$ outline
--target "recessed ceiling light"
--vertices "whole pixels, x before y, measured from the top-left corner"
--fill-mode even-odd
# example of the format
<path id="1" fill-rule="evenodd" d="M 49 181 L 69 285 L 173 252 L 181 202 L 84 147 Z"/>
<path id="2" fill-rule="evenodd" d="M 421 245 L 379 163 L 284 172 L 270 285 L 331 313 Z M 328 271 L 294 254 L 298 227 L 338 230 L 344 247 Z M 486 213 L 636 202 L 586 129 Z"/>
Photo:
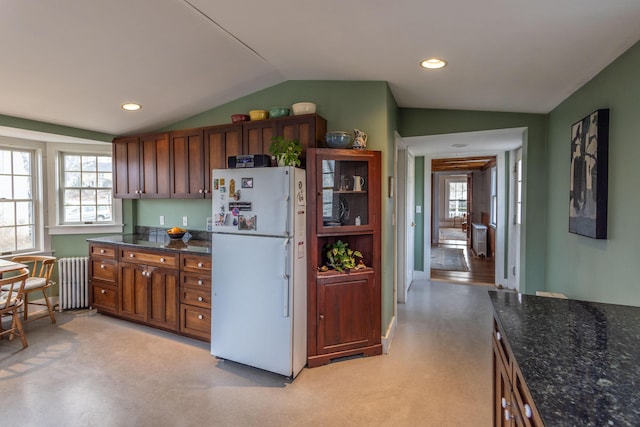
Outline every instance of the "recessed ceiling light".
<path id="1" fill-rule="evenodd" d="M 128 111 L 136 111 L 141 109 L 141 105 L 136 103 L 124 103 L 126 104 L 122 104 L 121 108 Z"/>
<path id="2" fill-rule="evenodd" d="M 437 69 L 445 67 L 447 64 L 447 62 L 441 59 L 437 58 L 428 58 L 421 61 L 420 64 L 423 68 L 432 69 Z"/>
<path id="3" fill-rule="evenodd" d="M 460 148 L 468 146 L 468 144 L 456 143 L 457 144 L 453 144 L 452 147 Z"/>

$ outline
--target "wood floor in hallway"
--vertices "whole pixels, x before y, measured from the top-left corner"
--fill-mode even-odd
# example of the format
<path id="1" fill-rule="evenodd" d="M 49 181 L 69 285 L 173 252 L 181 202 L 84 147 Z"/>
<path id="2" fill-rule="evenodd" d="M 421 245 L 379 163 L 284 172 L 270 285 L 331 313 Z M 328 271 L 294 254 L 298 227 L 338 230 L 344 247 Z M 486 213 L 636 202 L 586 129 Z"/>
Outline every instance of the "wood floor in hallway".
<path id="1" fill-rule="evenodd" d="M 466 272 L 439 270 L 431 269 L 431 280 L 442 281 L 446 281 L 459 283 L 490 286 L 495 284 L 495 258 L 478 257 L 474 256 L 471 249 L 467 246 L 465 242 L 453 240 L 448 240 L 436 245 L 441 247 L 458 248 L 464 250 L 464 256 L 470 271 Z"/>

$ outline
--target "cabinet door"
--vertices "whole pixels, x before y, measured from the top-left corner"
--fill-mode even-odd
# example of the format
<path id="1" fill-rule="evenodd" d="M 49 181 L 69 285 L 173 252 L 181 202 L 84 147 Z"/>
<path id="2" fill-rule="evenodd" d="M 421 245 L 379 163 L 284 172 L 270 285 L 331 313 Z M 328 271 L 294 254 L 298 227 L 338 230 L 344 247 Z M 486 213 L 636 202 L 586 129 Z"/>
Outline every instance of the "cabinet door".
<path id="1" fill-rule="evenodd" d="M 338 352 L 373 345 L 373 332 L 375 328 L 372 321 L 372 311 L 375 305 L 372 299 L 372 282 L 373 275 L 369 274 L 359 275 L 354 274 L 352 278 L 348 277 L 341 277 L 337 280 L 325 281 L 319 280 L 317 286 L 317 316 L 318 333 L 317 334 L 318 354 Z"/>
<path id="2" fill-rule="evenodd" d="M 173 170 L 171 185 L 171 198 L 203 198 L 205 189 L 204 173 L 205 173 L 204 146 L 201 129 L 192 129 L 194 130 L 180 131 L 171 133 L 171 146 Z"/>
<path id="3" fill-rule="evenodd" d="M 147 267 L 134 264 L 120 263 L 120 298 L 119 311 L 120 315 L 140 321 L 147 321 L 148 294 L 147 291 L 148 288 Z"/>
<path id="4" fill-rule="evenodd" d="M 269 149 L 272 137 L 276 134 L 276 126 L 274 120 L 266 120 L 262 121 L 248 122 L 243 123 L 243 154 L 270 154 Z"/>
<path id="5" fill-rule="evenodd" d="M 107 283 L 103 283 L 97 280 L 92 279 L 90 289 L 90 306 L 99 309 L 100 312 L 109 312 L 117 315 L 117 288 Z"/>
<path id="6" fill-rule="evenodd" d="M 294 116 L 278 119 L 276 123 L 276 134 L 281 135 L 290 140 L 298 139 L 302 147 L 302 153 L 300 157 L 301 161 L 301 166 L 305 168 L 306 162 L 306 152 L 308 148 L 314 148 L 322 145 L 322 142 L 326 133 L 326 120 L 317 115 L 303 115 L 301 116 Z"/>
<path id="7" fill-rule="evenodd" d="M 168 133 L 144 136 L 140 138 L 140 149 L 141 191 L 140 198 L 169 198 L 170 194 L 170 154 Z"/>
<path id="8" fill-rule="evenodd" d="M 499 427 L 511 426 L 513 422 L 514 408 L 515 408 L 511 391 L 511 386 L 507 368 L 504 363 L 503 359 L 498 348 L 495 338 L 492 339 L 493 357 L 493 379 L 494 401 L 494 426 Z"/>
<path id="9" fill-rule="evenodd" d="M 239 155 L 243 153 L 242 140 L 242 124 L 228 125 L 211 127 L 204 130 L 204 139 L 205 143 L 204 148 L 205 169 L 204 173 L 205 193 L 205 198 L 211 198 L 211 188 L 212 178 L 211 173 L 212 169 L 227 169 L 227 157 Z"/>
<path id="10" fill-rule="evenodd" d="M 178 329 L 179 312 L 178 311 L 178 292 L 179 276 L 178 271 L 172 270 L 153 268 L 149 268 L 147 277 L 149 281 L 149 301 L 148 322 L 155 325 L 176 330 Z"/>
<path id="11" fill-rule="evenodd" d="M 138 137 L 132 137 L 128 138 L 120 138 L 114 139 L 112 148 L 113 152 L 114 188 L 114 197 L 119 198 L 138 198 L 141 187 L 140 180 L 140 162 L 139 141 Z"/>

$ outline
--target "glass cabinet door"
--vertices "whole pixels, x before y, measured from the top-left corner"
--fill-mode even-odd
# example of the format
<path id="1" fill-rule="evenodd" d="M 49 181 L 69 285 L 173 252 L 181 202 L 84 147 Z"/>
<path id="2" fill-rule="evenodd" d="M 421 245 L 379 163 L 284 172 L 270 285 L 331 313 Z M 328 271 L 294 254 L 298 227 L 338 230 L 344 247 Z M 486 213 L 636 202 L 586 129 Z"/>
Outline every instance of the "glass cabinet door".
<path id="1" fill-rule="evenodd" d="M 320 168 L 321 166 L 322 222 L 322 227 L 364 226 L 369 225 L 369 194 L 368 190 L 369 178 L 369 161 L 355 158 L 351 159 L 340 159 L 322 158 Z"/>

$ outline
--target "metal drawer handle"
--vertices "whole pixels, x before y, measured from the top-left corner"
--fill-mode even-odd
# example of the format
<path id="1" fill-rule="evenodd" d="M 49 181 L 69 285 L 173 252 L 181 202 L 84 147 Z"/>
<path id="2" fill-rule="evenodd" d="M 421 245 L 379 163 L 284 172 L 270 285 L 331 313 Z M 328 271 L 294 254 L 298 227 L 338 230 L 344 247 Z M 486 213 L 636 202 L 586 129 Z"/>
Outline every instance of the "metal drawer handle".
<path id="1" fill-rule="evenodd" d="M 201 314 L 199 314 L 198 317 L 199 320 L 203 320 L 204 316 Z"/>

